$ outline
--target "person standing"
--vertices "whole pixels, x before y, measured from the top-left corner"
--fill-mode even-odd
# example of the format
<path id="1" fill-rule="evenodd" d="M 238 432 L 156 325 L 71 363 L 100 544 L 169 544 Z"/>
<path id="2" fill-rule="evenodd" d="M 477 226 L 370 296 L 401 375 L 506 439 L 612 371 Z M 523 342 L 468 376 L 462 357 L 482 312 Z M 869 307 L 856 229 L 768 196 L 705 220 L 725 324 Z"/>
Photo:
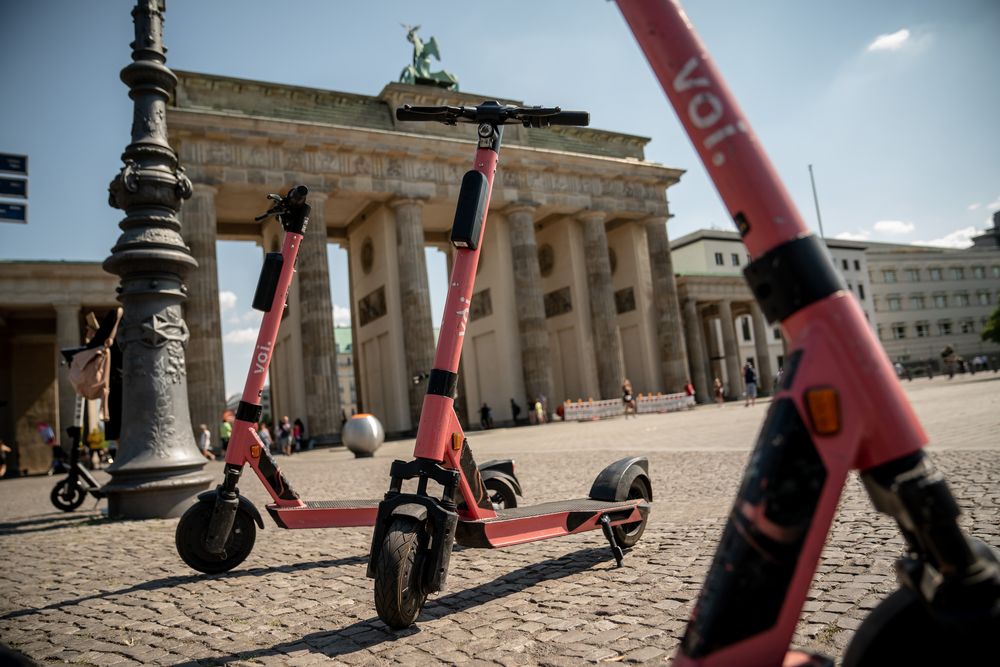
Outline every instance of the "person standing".
<path id="1" fill-rule="evenodd" d="M 211 432 L 206 424 L 200 424 L 199 447 L 202 454 L 207 460 L 214 460 L 215 456 L 211 449 Z"/>
<path id="2" fill-rule="evenodd" d="M 753 365 L 749 361 L 744 364 L 743 372 L 746 389 L 746 394 L 745 407 L 755 405 L 755 401 L 757 396 L 757 375 Z"/>
<path id="3" fill-rule="evenodd" d="M 219 426 L 219 436 L 223 455 L 226 451 L 232 434 L 232 425 L 230 421 L 224 417 L 223 418 Z"/>
<path id="4" fill-rule="evenodd" d="M 300 452 L 302 449 L 302 442 L 305 437 L 305 431 L 304 424 L 299 417 L 294 421 L 292 430 L 293 436 L 293 446 L 295 452 Z"/>
<path id="5" fill-rule="evenodd" d="M 633 391 L 632 386 L 629 380 L 625 377 L 622 384 L 622 397 L 626 419 L 630 413 L 634 416 L 637 416 L 637 406 Z"/>
<path id="6" fill-rule="evenodd" d="M 513 421 L 515 426 L 517 425 L 518 419 L 521 412 L 521 408 L 516 402 L 513 397 L 510 400 L 510 405 L 512 416 Z"/>
<path id="7" fill-rule="evenodd" d="M 266 422 L 261 422 L 257 433 L 262 443 L 268 452 L 270 452 L 273 444 L 273 441 L 269 430 L 267 426 Z"/>
<path id="8" fill-rule="evenodd" d="M 277 432 L 278 434 L 278 445 L 284 455 L 292 455 L 292 428 L 288 416 L 283 416 L 278 426 Z"/>
<path id="9" fill-rule="evenodd" d="M 492 410 L 485 401 L 480 409 L 480 422 L 481 426 L 484 430 L 492 428 L 493 422 L 491 414 Z"/>
<path id="10" fill-rule="evenodd" d="M 713 385 L 713 392 L 715 400 L 720 408 L 722 407 L 724 400 L 724 390 L 723 385 L 719 377 L 715 377 Z"/>
<path id="11" fill-rule="evenodd" d="M 540 398 L 535 400 L 534 407 L 534 411 L 535 415 L 536 423 L 540 425 L 545 423 L 545 416 L 544 407 L 542 402 Z"/>

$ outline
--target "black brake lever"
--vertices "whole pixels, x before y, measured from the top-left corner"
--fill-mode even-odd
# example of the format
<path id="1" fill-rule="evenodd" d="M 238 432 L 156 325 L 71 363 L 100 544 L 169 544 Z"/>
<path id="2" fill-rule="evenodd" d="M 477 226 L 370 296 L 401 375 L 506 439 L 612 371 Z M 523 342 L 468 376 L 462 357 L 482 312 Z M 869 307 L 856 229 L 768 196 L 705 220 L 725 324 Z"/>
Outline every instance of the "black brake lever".
<path id="1" fill-rule="evenodd" d="M 274 194 L 268 194 L 267 198 L 274 201 L 276 203 L 265 213 L 254 218 L 255 222 L 259 222 L 267 219 L 268 218 L 285 212 L 284 200 L 280 195 Z"/>

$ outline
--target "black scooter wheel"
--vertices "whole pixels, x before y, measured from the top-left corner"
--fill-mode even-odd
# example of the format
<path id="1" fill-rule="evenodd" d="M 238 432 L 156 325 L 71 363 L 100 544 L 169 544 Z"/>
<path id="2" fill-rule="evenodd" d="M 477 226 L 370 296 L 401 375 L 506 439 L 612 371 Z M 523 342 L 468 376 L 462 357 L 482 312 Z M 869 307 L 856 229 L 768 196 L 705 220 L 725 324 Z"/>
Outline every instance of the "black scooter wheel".
<path id="1" fill-rule="evenodd" d="M 495 477 L 484 480 L 484 485 L 491 501 L 497 509 L 509 509 L 517 507 L 517 498 L 516 493 L 512 485 L 504 479 Z"/>
<path id="2" fill-rule="evenodd" d="M 178 553 L 184 562 L 194 569 L 207 574 L 215 574 L 229 571 L 244 561 L 251 552 L 255 542 L 256 528 L 253 518 L 245 511 L 238 509 L 235 516 L 232 530 L 227 540 L 222 554 L 214 554 L 206 550 L 205 545 L 206 535 L 214 507 L 214 500 L 198 502 L 186 511 L 179 521 L 175 533 L 175 540 Z"/>
<path id="3" fill-rule="evenodd" d="M 68 512 L 72 511 L 79 507 L 84 501 L 86 497 L 86 491 L 73 481 L 67 478 L 57 483 L 50 493 L 50 500 L 55 507 L 63 511 Z"/>
<path id="4" fill-rule="evenodd" d="M 645 518 L 641 521 L 617 525 L 612 527 L 617 543 L 623 549 L 631 548 L 639 541 L 645 529 L 648 518 Z M 640 475 L 634 478 L 630 485 L 628 493 L 625 499 L 629 500 L 636 499 L 651 500 L 652 495 L 646 476 Z"/>
<path id="5" fill-rule="evenodd" d="M 374 589 L 375 606 L 380 619 L 393 629 L 404 629 L 415 622 L 427 598 L 423 587 L 422 574 L 427 538 L 424 524 L 407 517 L 397 517 L 392 518 L 376 563 Z"/>

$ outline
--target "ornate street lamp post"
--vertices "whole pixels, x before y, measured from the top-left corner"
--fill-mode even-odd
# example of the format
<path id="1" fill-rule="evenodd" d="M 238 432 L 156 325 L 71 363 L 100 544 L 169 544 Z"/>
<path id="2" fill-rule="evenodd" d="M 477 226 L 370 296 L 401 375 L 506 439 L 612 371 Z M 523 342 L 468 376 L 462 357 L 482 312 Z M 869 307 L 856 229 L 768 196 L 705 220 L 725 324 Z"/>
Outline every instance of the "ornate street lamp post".
<path id="1" fill-rule="evenodd" d="M 180 516 L 195 494 L 208 488 L 212 478 L 201 470 L 206 463 L 192 439 L 187 392 L 184 350 L 189 336 L 180 306 L 186 295 L 185 278 L 198 265 L 183 242 L 176 214 L 183 200 L 191 196 L 192 188 L 169 144 L 165 119 L 166 105 L 176 85 L 176 76 L 166 67 L 162 33 L 165 0 L 138 0 L 132 12 L 136 40 L 131 44 L 133 62 L 122 70 L 121 78 L 129 87 L 134 109 L 130 143 L 122 156 L 124 166 L 109 186 L 109 204 L 126 212 L 119 225 L 123 232 L 104 263 L 105 270 L 121 277 L 118 297 L 125 311 L 118 335 L 123 357 L 123 385 L 122 424 L 117 458 L 108 471 L 113 478 L 106 487 L 111 518 L 157 518 Z"/>

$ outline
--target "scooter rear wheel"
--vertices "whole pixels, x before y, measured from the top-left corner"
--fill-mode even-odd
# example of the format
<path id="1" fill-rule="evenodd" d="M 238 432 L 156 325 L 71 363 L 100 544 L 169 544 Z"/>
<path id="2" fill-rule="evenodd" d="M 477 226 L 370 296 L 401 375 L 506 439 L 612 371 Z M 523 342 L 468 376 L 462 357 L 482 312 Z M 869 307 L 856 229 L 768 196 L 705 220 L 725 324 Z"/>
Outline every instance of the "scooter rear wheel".
<path id="1" fill-rule="evenodd" d="M 214 554 L 206 550 L 205 545 L 206 535 L 214 507 L 214 500 L 198 502 L 187 510 L 178 523 L 175 534 L 175 539 L 177 550 L 183 561 L 194 569 L 207 574 L 214 574 L 229 571 L 244 561 L 251 552 L 255 542 L 256 528 L 253 518 L 245 511 L 238 509 L 235 516 L 232 530 L 226 542 L 223 554 Z"/>
<path id="2" fill-rule="evenodd" d="M 646 527 L 647 519 L 645 518 L 641 521 L 617 525 L 612 527 L 618 545 L 623 549 L 632 547 L 639 541 Z M 652 494 L 645 476 L 639 475 L 632 480 L 626 499 L 630 500 L 635 499 L 651 500 Z"/>
<path id="3" fill-rule="evenodd" d="M 63 511 L 68 512 L 72 511 L 79 507 L 84 501 L 86 497 L 86 491 L 77 483 L 67 478 L 57 483 L 50 493 L 50 500 L 55 507 Z"/>
<path id="4" fill-rule="evenodd" d="M 423 524 L 410 518 L 396 516 L 390 524 L 376 563 L 374 587 L 375 606 L 380 619 L 393 629 L 402 629 L 414 624 L 427 598 L 427 594 L 423 588 L 422 574 L 427 538 Z"/>
<path id="5" fill-rule="evenodd" d="M 484 484 L 489 497 L 494 506 L 499 509 L 511 509 L 517 507 L 517 498 L 516 493 L 512 485 L 507 481 L 497 477 L 485 479 Z"/>

